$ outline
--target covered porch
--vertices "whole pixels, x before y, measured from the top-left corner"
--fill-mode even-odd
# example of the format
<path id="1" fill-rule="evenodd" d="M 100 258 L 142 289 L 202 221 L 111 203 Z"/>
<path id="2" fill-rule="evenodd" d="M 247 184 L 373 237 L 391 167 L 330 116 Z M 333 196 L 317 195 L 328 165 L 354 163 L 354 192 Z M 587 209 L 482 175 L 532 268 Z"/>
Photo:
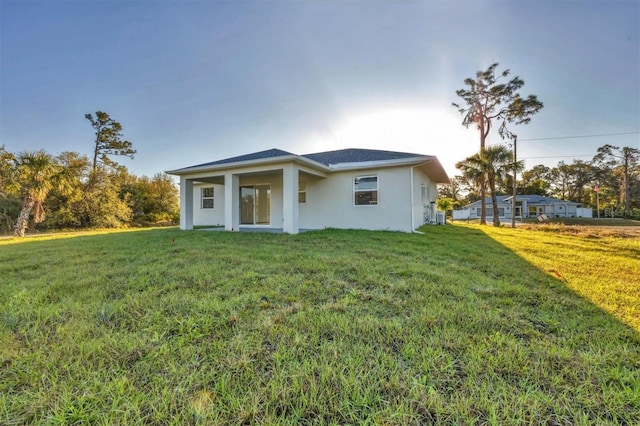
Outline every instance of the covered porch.
<path id="1" fill-rule="evenodd" d="M 324 172 L 301 166 L 293 162 L 232 169 L 206 173 L 180 176 L 180 205 L 181 209 L 180 228 L 184 230 L 194 229 L 194 207 L 197 203 L 194 187 L 203 183 L 216 185 L 220 189 L 215 196 L 216 208 L 223 209 L 224 225 L 223 229 L 227 231 L 269 231 L 296 234 L 300 232 L 299 223 L 299 188 L 301 179 L 310 176 L 322 178 L 326 176 Z"/>

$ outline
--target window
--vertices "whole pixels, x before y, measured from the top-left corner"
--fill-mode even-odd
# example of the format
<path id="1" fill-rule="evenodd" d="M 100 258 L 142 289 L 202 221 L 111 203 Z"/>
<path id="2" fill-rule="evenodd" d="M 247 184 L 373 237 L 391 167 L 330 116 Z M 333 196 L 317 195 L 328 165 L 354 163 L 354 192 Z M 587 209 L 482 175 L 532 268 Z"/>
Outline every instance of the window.
<path id="1" fill-rule="evenodd" d="M 354 178 L 354 201 L 355 205 L 378 205 L 378 176 L 363 176 Z"/>
<path id="2" fill-rule="evenodd" d="M 206 188 L 201 188 L 201 208 L 204 209 L 213 209 L 214 207 L 214 188 L 212 187 L 204 187 Z"/>
<path id="3" fill-rule="evenodd" d="M 491 204 L 487 204 L 486 207 L 487 217 L 493 217 L 493 207 Z M 499 207 L 498 210 L 499 217 L 504 217 L 505 215 L 505 208 L 503 207 Z M 482 215 L 481 214 L 481 210 L 482 209 L 478 208 L 478 216 Z"/>
<path id="4" fill-rule="evenodd" d="M 302 181 L 299 181 L 298 198 L 298 202 L 301 203 L 306 203 L 306 182 Z"/>

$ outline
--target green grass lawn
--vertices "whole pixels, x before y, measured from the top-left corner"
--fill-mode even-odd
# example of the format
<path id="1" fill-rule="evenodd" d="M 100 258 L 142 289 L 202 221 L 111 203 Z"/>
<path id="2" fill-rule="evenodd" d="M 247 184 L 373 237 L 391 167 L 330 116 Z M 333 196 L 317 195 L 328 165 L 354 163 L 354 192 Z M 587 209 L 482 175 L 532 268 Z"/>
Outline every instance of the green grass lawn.
<path id="1" fill-rule="evenodd" d="M 575 218 L 549 217 L 546 223 L 570 225 L 587 226 L 624 226 L 628 227 L 632 226 L 636 227 L 640 227 L 640 221 L 631 219 L 613 218 Z M 534 224 L 540 224 L 537 218 L 527 218 L 523 222 Z M 512 223 L 508 219 L 507 224 Z"/>
<path id="2" fill-rule="evenodd" d="M 328 230 L 297 235 L 187 231 L 163 229 L 0 240 L 0 424 L 345 424 L 530 424 L 535 425 L 640 424 L 640 238 L 581 236 L 535 230 L 455 225 L 423 228 L 425 235 L 378 232 Z"/>

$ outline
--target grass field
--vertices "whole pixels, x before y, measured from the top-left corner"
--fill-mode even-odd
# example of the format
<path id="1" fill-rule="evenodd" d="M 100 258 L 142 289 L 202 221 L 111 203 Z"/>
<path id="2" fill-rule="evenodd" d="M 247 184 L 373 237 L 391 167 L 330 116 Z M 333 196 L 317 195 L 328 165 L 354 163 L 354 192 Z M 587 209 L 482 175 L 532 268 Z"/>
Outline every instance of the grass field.
<path id="1" fill-rule="evenodd" d="M 640 221 L 631 219 L 613 218 L 563 218 L 549 217 L 546 223 L 555 224 L 586 226 L 615 226 L 636 227 L 640 227 Z M 529 218 L 524 220 L 527 223 L 540 224 L 537 218 Z M 507 225 L 512 222 L 507 221 Z"/>
<path id="2" fill-rule="evenodd" d="M 297 235 L 192 231 L 165 229 L 0 240 L 0 424 L 212 424 L 545 424 L 549 425 L 640 424 L 640 238 L 534 229 L 514 229 L 456 225 L 423 228 L 424 235 L 377 232 L 328 230 Z"/>

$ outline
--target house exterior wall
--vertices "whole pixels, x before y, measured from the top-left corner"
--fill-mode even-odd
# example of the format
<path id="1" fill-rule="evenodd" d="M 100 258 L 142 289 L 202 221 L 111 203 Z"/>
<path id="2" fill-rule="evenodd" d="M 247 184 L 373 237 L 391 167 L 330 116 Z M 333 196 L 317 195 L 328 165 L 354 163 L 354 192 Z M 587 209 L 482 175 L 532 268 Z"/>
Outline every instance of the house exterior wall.
<path id="1" fill-rule="evenodd" d="M 499 202 L 498 206 L 500 215 L 499 218 L 503 219 L 504 218 L 511 218 L 511 204 L 500 204 Z M 469 213 L 468 218 L 473 219 L 481 218 L 479 212 L 480 206 L 477 207 L 471 207 Z M 486 207 L 486 211 L 487 217 L 493 217 L 493 205 L 487 202 Z"/>
<path id="2" fill-rule="evenodd" d="M 564 217 L 577 217 L 577 205 L 559 204 L 554 204 L 547 207 L 546 211 L 547 210 L 545 214 L 553 216 Z"/>
<path id="3" fill-rule="evenodd" d="M 298 210 L 298 227 L 304 229 L 322 229 L 327 227 L 380 230 L 393 230 L 409 232 L 425 223 L 425 210 L 437 197 L 437 185 L 418 167 L 401 166 L 397 167 L 362 169 L 332 172 L 324 178 L 306 173 L 299 173 L 299 180 L 306 193 L 306 201 L 301 203 L 296 199 Z M 225 185 L 195 182 L 193 186 L 193 226 L 225 225 Z M 239 176 L 239 186 L 265 184 L 269 184 L 271 189 L 270 208 L 270 226 L 274 228 L 283 228 L 284 220 L 283 175 L 281 171 L 275 170 L 267 172 Z M 355 205 L 354 177 L 376 176 L 378 180 L 378 205 Z M 214 187 L 214 209 L 202 209 L 202 188 Z"/>
<path id="4" fill-rule="evenodd" d="M 593 210 L 590 208 L 582 208 L 578 207 L 577 209 L 576 207 L 576 217 L 591 218 L 593 217 Z"/>
<path id="5" fill-rule="evenodd" d="M 547 204 L 535 203 L 523 201 L 523 211 L 524 217 L 536 217 L 541 214 L 545 214 L 549 217 L 592 217 L 591 213 L 591 209 L 585 209 L 577 207 L 575 203 L 555 203 Z M 465 209 L 454 212 L 454 219 L 477 219 L 481 216 L 478 212 L 479 208 L 479 204 Z M 501 210 L 500 218 L 511 218 L 511 203 L 499 203 L 498 205 Z M 492 205 L 487 202 L 487 217 L 492 217 Z"/>
<path id="6" fill-rule="evenodd" d="M 436 201 L 437 203 L 437 184 L 431 181 L 429 177 L 418 168 L 410 168 L 413 175 L 413 197 L 412 204 L 413 226 L 416 228 L 428 222 L 429 219 L 425 216 L 433 216 L 431 219 L 435 221 L 436 219 L 435 215 L 437 210 Z"/>
<path id="7" fill-rule="evenodd" d="M 220 226 L 224 224 L 224 186 L 210 183 L 197 183 L 193 185 L 193 226 Z M 202 209 L 202 188 L 207 188 L 212 186 L 214 189 L 214 209 Z"/>
<path id="8" fill-rule="evenodd" d="M 193 226 L 221 226 L 225 224 L 225 189 L 224 185 L 205 183 L 198 183 L 193 185 Z M 281 228 L 283 220 L 283 207 L 282 176 L 275 174 L 267 174 L 269 175 L 240 176 L 239 183 L 240 186 L 246 185 L 269 184 L 271 189 L 270 212 L 271 227 Z M 203 209 L 201 204 L 202 200 L 201 192 L 204 187 L 214 187 L 214 209 Z"/>
<path id="9" fill-rule="evenodd" d="M 452 219 L 455 220 L 466 220 L 470 219 L 470 209 L 463 209 L 459 210 L 453 210 L 452 213 Z"/>
<path id="10" fill-rule="evenodd" d="M 364 169 L 336 172 L 329 174 L 326 178 L 312 179 L 304 179 L 306 187 L 306 203 L 298 203 L 299 209 L 299 227 L 305 229 L 322 229 L 326 227 L 383 230 L 395 230 L 411 232 L 411 218 L 410 167 L 394 167 L 396 168 Z M 364 176 L 378 176 L 378 204 L 369 206 L 355 205 L 354 198 L 354 178 Z M 416 227 L 423 223 L 419 222 Z"/>

